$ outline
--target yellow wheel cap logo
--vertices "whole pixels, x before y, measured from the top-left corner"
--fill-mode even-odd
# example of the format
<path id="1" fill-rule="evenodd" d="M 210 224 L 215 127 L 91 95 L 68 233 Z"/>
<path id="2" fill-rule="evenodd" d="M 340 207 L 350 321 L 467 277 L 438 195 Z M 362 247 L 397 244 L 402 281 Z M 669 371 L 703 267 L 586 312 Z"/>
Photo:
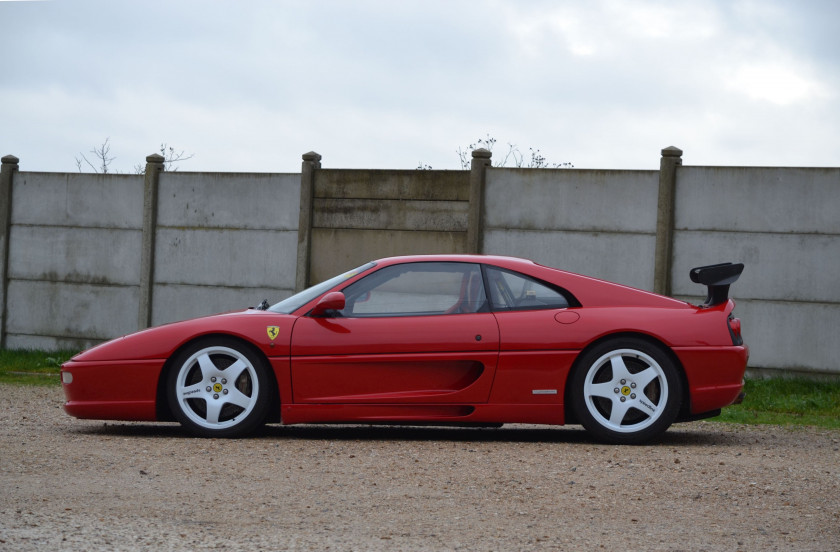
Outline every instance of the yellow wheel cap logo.
<path id="1" fill-rule="evenodd" d="M 214 392 L 216 392 L 217 393 L 222 391 L 223 387 L 221 383 L 215 383 L 213 387 Z"/>
<path id="2" fill-rule="evenodd" d="M 626 396 L 630 394 L 631 392 L 631 391 L 630 387 L 626 386 L 621 387 L 621 391 L 622 395 Z"/>
<path id="3" fill-rule="evenodd" d="M 279 333 L 279 327 L 277 326 L 268 326 L 267 329 L 267 333 L 268 337 L 272 340 L 276 339 Z"/>

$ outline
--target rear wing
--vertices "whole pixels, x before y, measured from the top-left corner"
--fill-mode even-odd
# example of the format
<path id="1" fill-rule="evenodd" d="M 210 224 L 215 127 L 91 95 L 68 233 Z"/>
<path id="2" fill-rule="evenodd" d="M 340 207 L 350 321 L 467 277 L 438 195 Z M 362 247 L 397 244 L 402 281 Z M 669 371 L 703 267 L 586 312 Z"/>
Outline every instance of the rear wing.
<path id="1" fill-rule="evenodd" d="M 744 268 L 744 263 L 739 263 L 735 264 L 728 262 L 717 264 L 694 268 L 690 270 L 690 279 L 694 282 L 707 286 L 707 297 L 704 303 L 704 307 L 711 307 L 726 302 L 728 298 L 729 288 L 731 284 L 738 280 Z"/>

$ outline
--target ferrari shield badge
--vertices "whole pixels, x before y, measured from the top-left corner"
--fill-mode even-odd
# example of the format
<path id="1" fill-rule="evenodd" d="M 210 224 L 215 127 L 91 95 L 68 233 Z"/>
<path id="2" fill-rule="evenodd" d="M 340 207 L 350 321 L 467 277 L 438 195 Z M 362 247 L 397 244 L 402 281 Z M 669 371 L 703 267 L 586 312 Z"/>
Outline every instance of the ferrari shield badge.
<path id="1" fill-rule="evenodd" d="M 279 327 L 277 326 L 268 326 L 267 329 L 267 333 L 268 337 L 272 340 L 276 339 L 279 333 Z"/>

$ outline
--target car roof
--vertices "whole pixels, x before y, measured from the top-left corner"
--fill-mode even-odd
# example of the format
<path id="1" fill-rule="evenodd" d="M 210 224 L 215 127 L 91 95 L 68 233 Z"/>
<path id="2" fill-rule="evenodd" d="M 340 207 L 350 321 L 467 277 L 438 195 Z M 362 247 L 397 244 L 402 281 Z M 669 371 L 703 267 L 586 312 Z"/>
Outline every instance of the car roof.
<path id="1" fill-rule="evenodd" d="M 539 266 L 535 262 L 527 259 L 509 256 L 474 254 L 426 254 L 422 255 L 412 255 L 388 257 L 375 260 L 376 264 L 381 266 L 411 262 L 458 262 L 481 263 L 491 264 L 513 268 L 514 267 L 530 267 Z"/>
<path id="2" fill-rule="evenodd" d="M 462 262 L 488 264 L 526 274 L 558 285 L 570 291 L 583 306 L 653 306 L 677 308 L 688 306 L 686 302 L 628 286 L 540 264 L 528 259 L 509 256 L 468 254 L 442 254 L 440 255 L 414 255 L 389 257 L 373 261 L 380 267 L 404 263 L 421 262 Z"/>

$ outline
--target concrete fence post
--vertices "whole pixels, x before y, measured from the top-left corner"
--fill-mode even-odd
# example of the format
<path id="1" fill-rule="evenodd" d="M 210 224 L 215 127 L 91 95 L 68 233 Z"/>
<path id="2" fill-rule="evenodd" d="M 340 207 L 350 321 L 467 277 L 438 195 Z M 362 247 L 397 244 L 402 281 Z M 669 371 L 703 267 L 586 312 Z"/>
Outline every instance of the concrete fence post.
<path id="1" fill-rule="evenodd" d="M 140 291 L 138 314 L 138 329 L 146 328 L 152 325 L 155 253 L 155 245 L 157 221 L 159 181 L 160 173 L 165 170 L 164 157 L 159 154 L 152 154 L 146 157 L 146 164 L 144 176 L 144 196 L 141 262 Z"/>
<path id="2" fill-rule="evenodd" d="M 470 172 L 469 212 L 468 216 L 467 243 L 468 253 L 481 254 L 483 249 L 483 233 L 485 188 L 487 167 L 491 166 L 492 151 L 482 148 L 472 151 L 472 156 Z"/>
<path id="3" fill-rule="evenodd" d="M 302 155 L 302 162 L 300 196 L 299 224 L 295 290 L 297 292 L 306 288 L 309 284 L 311 261 L 311 246 L 315 179 L 317 170 L 321 168 L 321 162 L 322 156 L 314 151 L 311 151 Z"/>
<path id="4" fill-rule="evenodd" d="M 0 285 L 0 348 L 5 348 L 6 344 L 7 302 L 9 258 L 11 219 L 11 209 L 13 176 L 19 169 L 19 159 L 12 155 L 7 155 L 2 158 L 2 165 L 0 165 Z"/>
<path id="5" fill-rule="evenodd" d="M 674 230 L 675 222 L 675 204 L 677 167 L 682 165 L 682 150 L 673 146 L 661 150 L 657 215 L 654 279 L 654 292 L 664 295 L 671 295 L 671 290 Z"/>

